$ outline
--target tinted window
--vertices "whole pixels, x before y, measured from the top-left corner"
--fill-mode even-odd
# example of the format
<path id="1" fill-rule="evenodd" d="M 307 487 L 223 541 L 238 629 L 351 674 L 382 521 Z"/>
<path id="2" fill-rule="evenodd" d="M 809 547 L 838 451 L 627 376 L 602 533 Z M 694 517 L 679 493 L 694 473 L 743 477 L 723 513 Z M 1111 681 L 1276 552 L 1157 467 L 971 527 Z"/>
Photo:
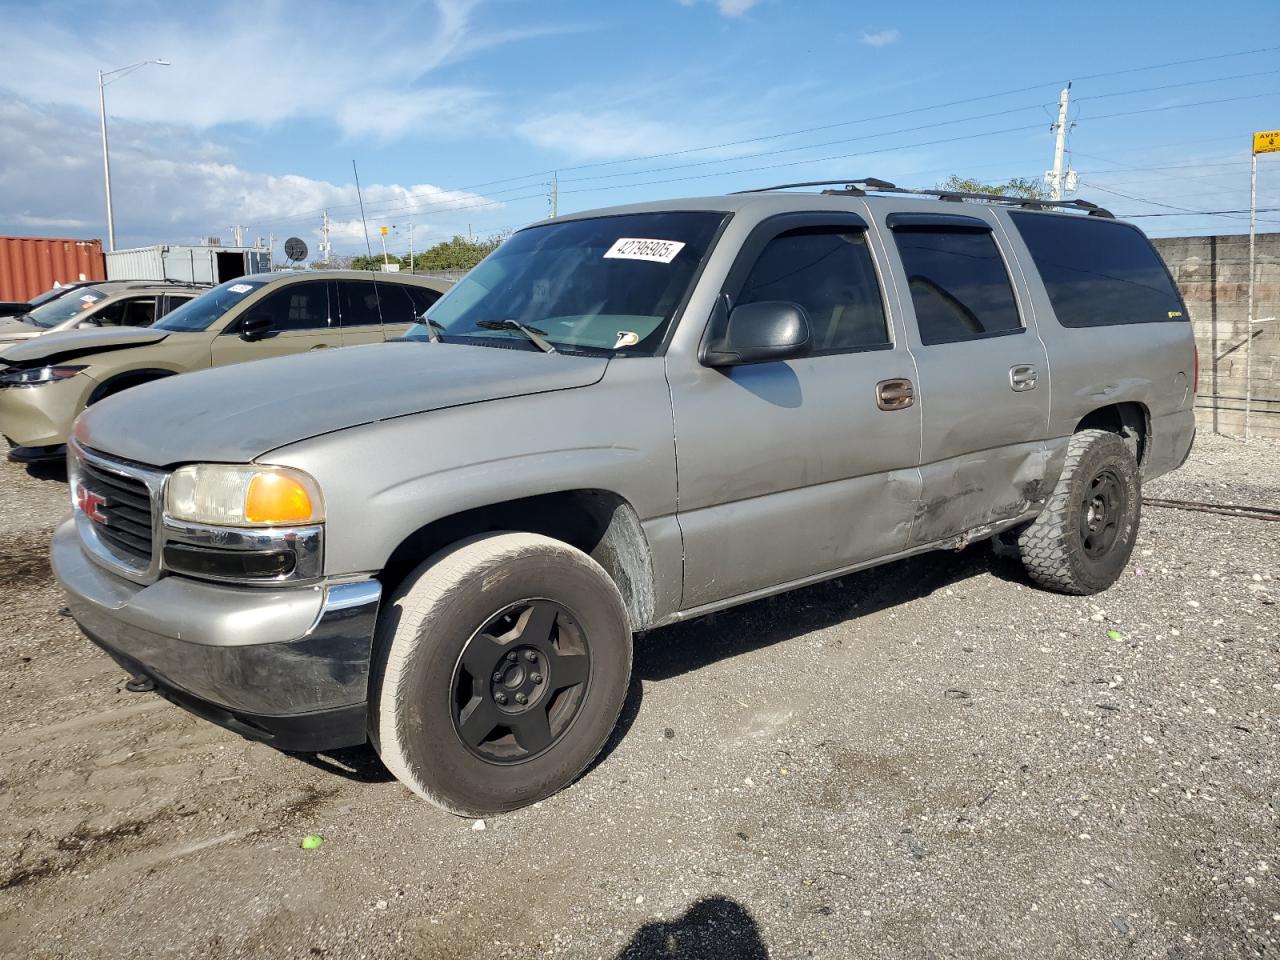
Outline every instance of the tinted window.
<path id="1" fill-rule="evenodd" d="M 1078 327 L 1186 320 L 1184 306 L 1163 262 L 1146 237 L 1136 229 L 1123 224 L 1092 218 L 1025 214 L 1012 214 L 1012 219 L 1028 247 L 1060 324 L 1069 327 Z"/>
<path id="2" fill-rule="evenodd" d="M 378 292 L 383 300 L 383 324 L 412 324 L 427 308 L 417 306 L 410 294 L 414 287 L 404 287 L 397 283 L 379 283 Z"/>
<path id="3" fill-rule="evenodd" d="M 522 334 L 488 328 L 493 321 L 514 320 L 539 329 L 556 348 L 600 350 L 621 354 L 652 354 L 659 346 L 726 214 L 702 212 L 665 212 L 559 220 L 517 232 L 448 291 L 430 310 L 430 316 L 443 326 L 445 342 L 461 337 L 472 343 L 494 343 L 536 349 Z"/>
<path id="4" fill-rule="evenodd" d="M 337 289 L 340 308 L 342 325 L 347 327 L 364 326 L 378 326 L 383 322 L 379 310 L 379 291 L 385 298 L 389 284 L 376 285 L 372 282 L 354 281 L 338 281 L 335 285 Z"/>
<path id="5" fill-rule="evenodd" d="M 909 285 L 922 343 L 929 345 L 974 339 L 1022 329 L 1007 270 L 990 232 L 923 227 L 895 229 L 894 234 Z"/>
<path id="6" fill-rule="evenodd" d="M 420 317 L 441 297 L 441 293 L 429 288 L 412 286 L 404 288 L 413 302 L 414 319 Z"/>
<path id="7" fill-rule="evenodd" d="M 889 341 L 880 290 L 863 232 L 837 228 L 808 228 L 786 232 L 770 241 L 750 271 L 736 305 L 766 301 L 786 301 L 801 305 L 809 316 L 815 352 L 830 352 L 886 345 Z"/>
<path id="8" fill-rule="evenodd" d="M 194 296 L 187 296 L 169 295 L 162 299 L 161 316 L 167 315 L 170 312 L 189 301 Z"/>
<path id="9" fill-rule="evenodd" d="M 327 288 L 326 282 L 304 282 L 291 284 L 265 298 L 262 302 L 249 309 L 251 314 L 266 313 L 271 317 L 273 331 L 285 332 L 328 328 L 329 314 Z"/>

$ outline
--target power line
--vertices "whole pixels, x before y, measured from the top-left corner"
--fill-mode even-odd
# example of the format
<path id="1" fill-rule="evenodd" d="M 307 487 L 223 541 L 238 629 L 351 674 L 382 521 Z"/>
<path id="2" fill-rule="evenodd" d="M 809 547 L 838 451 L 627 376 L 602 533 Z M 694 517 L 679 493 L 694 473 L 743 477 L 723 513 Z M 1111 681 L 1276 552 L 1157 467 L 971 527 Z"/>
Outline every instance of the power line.
<path id="1" fill-rule="evenodd" d="M 744 145 L 856 124 L 894 118 L 1027 92 L 1058 84 L 1063 81 L 1047 81 L 1040 83 L 1004 91 L 861 118 L 713 144 L 608 161 L 598 161 L 533 172 L 527 174 L 481 182 L 457 188 L 449 192 L 464 192 L 499 184 L 523 181 L 536 177 L 544 177 L 557 171 L 568 172 L 628 164 Z M 1279 46 L 1226 53 L 1092 74 L 1076 78 L 1080 80 L 1097 79 L 1196 63 L 1226 59 L 1280 50 Z M 263 221 L 268 224 L 304 219 L 321 211 L 317 210 L 287 218 Z M 1168 85 L 1170 87 L 1216 82 L 1240 77 L 1219 78 Z M 1126 91 L 1121 93 L 1096 95 L 1087 99 L 1147 91 Z M 500 192 L 514 192 L 531 185 L 526 185 Z M 331 210 L 355 204 L 330 206 Z M 736 158 L 725 158 L 722 162 L 730 162 Z M 395 203 L 395 199 L 379 203 Z M 1228 102 L 1224 100 L 1207 102 Z"/>

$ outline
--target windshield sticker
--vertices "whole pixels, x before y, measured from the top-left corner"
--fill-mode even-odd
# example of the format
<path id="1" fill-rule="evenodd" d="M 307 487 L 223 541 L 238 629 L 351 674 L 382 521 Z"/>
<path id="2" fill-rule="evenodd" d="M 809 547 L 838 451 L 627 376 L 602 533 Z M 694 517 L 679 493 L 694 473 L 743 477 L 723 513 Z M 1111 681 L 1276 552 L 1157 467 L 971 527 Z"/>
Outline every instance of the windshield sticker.
<path id="1" fill-rule="evenodd" d="M 241 283 L 231 285 L 228 289 L 229 292 L 238 293 L 246 293 L 253 289 L 252 284 Z"/>
<path id="2" fill-rule="evenodd" d="M 667 264 L 671 263 L 686 244 L 681 242 L 653 239 L 623 237 L 618 239 L 603 256 L 607 258 L 637 260 Z"/>
<path id="3" fill-rule="evenodd" d="M 635 332 L 629 331 L 617 331 L 617 339 L 613 348 L 615 350 L 625 347 L 633 346 L 639 343 L 640 338 Z"/>
<path id="4" fill-rule="evenodd" d="M 80 297 L 81 302 L 91 303 L 95 302 L 98 298 L 91 294 L 85 294 Z"/>

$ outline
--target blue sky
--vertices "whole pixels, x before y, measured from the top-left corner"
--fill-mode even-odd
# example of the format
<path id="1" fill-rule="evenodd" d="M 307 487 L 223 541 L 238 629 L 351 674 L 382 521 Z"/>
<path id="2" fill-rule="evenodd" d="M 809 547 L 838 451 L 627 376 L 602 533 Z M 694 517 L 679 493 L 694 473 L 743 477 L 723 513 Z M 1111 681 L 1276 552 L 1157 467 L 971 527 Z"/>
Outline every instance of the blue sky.
<path id="1" fill-rule="evenodd" d="M 650 198 L 709 194 L 775 182 L 870 175 L 913 186 L 931 186 L 952 173 L 989 180 L 1042 175 L 1052 160 L 1051 122 L 1060 85 L 1074 79 L 1070 149 L 1082 196 L 1125 214 L 1171 214 L 1137 220 L 1153 235 L 1245 231 L 1247 216 L 1185 216 L 1179 212 L 1247 208 L 1249 131 L 1280 127 L 1280 3 L 1244 0 L 1213 8 L 1181 3 L 969 4 L 894 5 L 814 0 L 635 0 L 628 4 L 558 0 L 430 0 L 381 4 L 239 2 L 193 5 L 150 2 L 37 4 L 0 2 L 7 52 L 0 66 L 0 234 L 104 236 L 95 72 L 158 56 L 173 66 L 149 66 L 107 86 L 118 246 L 190 241 L 246 225 L 248 237 L 300 235 L 315 248 L 322 208 L 331 212 L 336 250 L 357 253 L 364 245 L 350 164 L 358 160 L 370 226 L 390 225 L 392 250 L 407 250 L 410 222 L 418 248 L 457 232 L 487 234 L 520 226 L 547 214 L 550 171 L 558 171 L 562 212 Z M 1280 154 L 1260 161 L 1260 206 L 1280 207 Z M 1261 229 L 1280 230 L 1280 213 L 1270 213 Z"/>

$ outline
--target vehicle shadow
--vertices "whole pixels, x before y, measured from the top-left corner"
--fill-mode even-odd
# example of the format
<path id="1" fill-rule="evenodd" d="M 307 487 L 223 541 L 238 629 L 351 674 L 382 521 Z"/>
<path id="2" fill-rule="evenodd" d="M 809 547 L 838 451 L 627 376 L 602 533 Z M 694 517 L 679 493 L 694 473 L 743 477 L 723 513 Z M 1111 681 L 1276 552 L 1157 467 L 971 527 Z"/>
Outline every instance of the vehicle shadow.
<path id="1" fill-rule="evenodd" d="M 710 664 L 782 642 L 914 600 L 984 573 L 1012 582 L 1028 583 L 1019 561 L 994 554 L 989 543 L 978 543 L 958 552 L 932 552 L 855 573 L 647 633 L 637 639 L 631 681 L 619 718 L 603 748 L 581 775 L 587 776 L 608 758 L 626 738 L 642 707 L 645 682 L 659 682 L 704 668 Z M 295 759 L 336 776 L 362 783 L 384 783 L 394 779 L 370 744 L 316 754 L 288 753 Z"/>
<path id="2" fill-rule="evenodd" d="M 633 673 L 640 681 L 661 681 L 702 668 L 714 662 L 743 654 L 920 598 L 983 573 L 1017 583 L 1028 583 L 1018 560 L 995 555 L 989 543 L 982 542 L 958 552 L 930 552 L 740 606 L 700 618 L 649 632 L 637 643 Z"/>
<path id="3" fill-rule="evenodd" d="M 28 475 L 34 479 L 42 481 L 48 481 L 64 483 L 68 482 L 67 468 L 65 460 L 57 460 L 55 461 L 42 461 L 23 465 Z"/>
<path id="4" fill-rule="evenodd" d="M 636 931 L 626 946 L 616 955 L 615 960 L 734 960 L 767 960 L 769 954 L 755 920 L 745 907 L 732 899 L 720 896 L 713 896 L 697 901 L 679 918 L 669 921 L 653 921 L 642 926 Z"/>

